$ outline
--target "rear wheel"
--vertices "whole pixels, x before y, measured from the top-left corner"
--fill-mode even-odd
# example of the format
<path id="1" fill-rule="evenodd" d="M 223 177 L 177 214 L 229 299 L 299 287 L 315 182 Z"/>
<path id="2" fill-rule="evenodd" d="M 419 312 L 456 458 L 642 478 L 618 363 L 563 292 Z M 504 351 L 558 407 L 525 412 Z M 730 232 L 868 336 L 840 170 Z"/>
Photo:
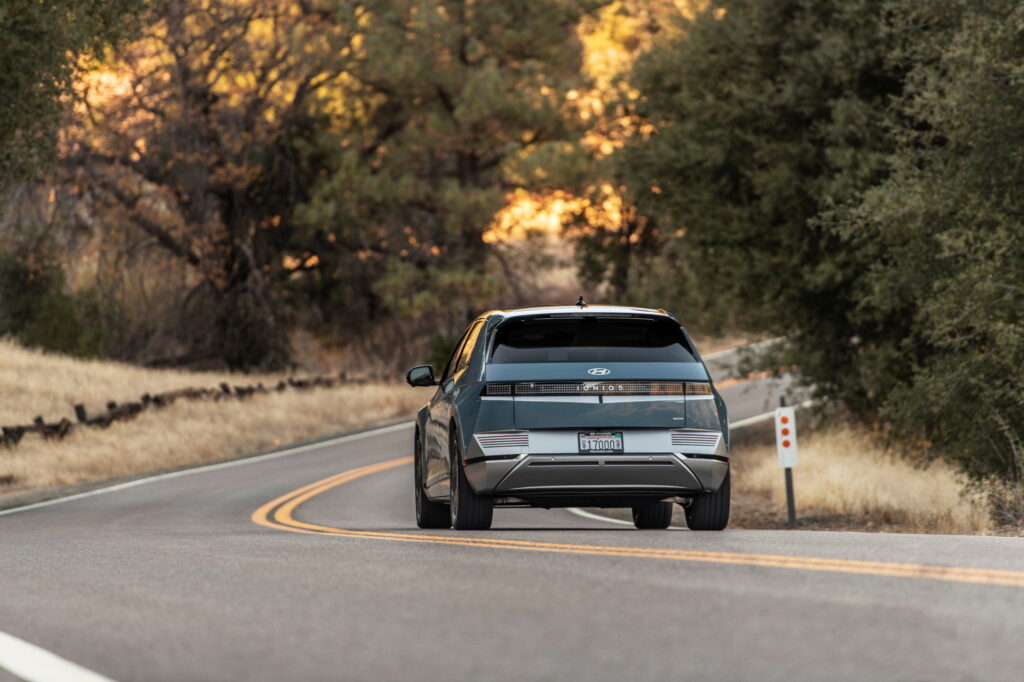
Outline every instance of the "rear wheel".
<path id="1" fill-rule="evenodd" d="M 457 436 L 453 433 L 451 438 L 450 451 L 451 455 L 450 470 L 450 518 L 451 526 L 457 530 L 486 530 L 491 527 L 493 515 L 493 500 L 489 497 L 479 496 L 472 489 L 466 477 L 462 464 L 462 458 Z"/>
<path id="2" fill-rule="evenodd" d="M 715 531 L 722 530 L 728 525 L 730 506 L 731 472 L 726 474 L 723 482 L 717 491 L 700 495 L 694 498 L 691 505 L 685 508 L 686 525 L 692 530 L 708 530 Z"/>
<path id="3" fill-rule="evenodd" d="M 673 511 L 671 502 L 654 502 L 631 507 L 634 525 L 639 529 L 666 529 L 670 525 Z"/>
<path id="4" fill-rule="evenodd" d="M 448 508 L 442 504 L 433 502 L 429 500 L 423 488 L 424 484 L 422 473 L 422 457 L 420 439 L 417 433 L 414 451 L 414 489 L 417 527 L 427 529 L 449 528 L 451 524 Z"/>

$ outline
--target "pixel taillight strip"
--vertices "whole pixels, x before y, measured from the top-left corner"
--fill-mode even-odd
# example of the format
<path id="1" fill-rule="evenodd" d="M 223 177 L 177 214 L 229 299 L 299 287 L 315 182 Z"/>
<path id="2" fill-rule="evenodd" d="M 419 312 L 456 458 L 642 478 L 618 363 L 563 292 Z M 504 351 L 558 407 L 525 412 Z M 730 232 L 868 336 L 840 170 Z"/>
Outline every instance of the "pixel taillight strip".
<path id="1" fill-rule="evenodd" d="M 670 396 L 711 395 L 710 385 L 706 382 L 624 381 L 560 381 L 558 382 L 524 382 L 513 384 L 487 384 L 485 390 L 486 396 L 528 396 L 533 397 L 630 395 L 631 396 Z"/>
<path id="2" fill-rule="evenodd" d="M 274 529 L 309 534 L 476 547 L 481 548 L 682 561 L 888 577 L 924 579 L 995 586 L 1024 587 L 1024 571 L 971 568 L 778 555 L 766 555 L 703 551 L 574 544 L 506 539 L 491 536 L 435 535 L 406 532 L 390 532 L 347 529 L 304 522 L 293 518 L 298 505 L 350 481 L 412 463 L 412 457 L 400 457 L 340 473 L 312 483 L 285 494 L 263 505 L 253 512 L 250 518 L 256 524 Z"/>

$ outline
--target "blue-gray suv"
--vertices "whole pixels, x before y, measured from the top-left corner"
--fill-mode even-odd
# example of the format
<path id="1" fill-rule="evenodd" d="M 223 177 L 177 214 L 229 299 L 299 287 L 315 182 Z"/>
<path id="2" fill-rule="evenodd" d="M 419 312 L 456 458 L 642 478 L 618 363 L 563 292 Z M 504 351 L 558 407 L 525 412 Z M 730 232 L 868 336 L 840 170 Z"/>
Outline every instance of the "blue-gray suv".
<path id="1" fill-rule="evenodd" d="M 526 308 L 487 312 L 470 324 L 438 378 L 429 365 L 411 368 L 406 379 L 413 386 L 438 386 L 433 398 L 416 415 L 414 492 L 417 524 L 422 528 L 489 529 L 495 507 L 630 507 L 637 528 L 668 528 L 674 502 L 683 506 L 687 525 L 694 530 L 722 530 L 728 523 L 730 496 L 729 435 L 726 408 L 689 336 L 673 316 L 661 310 L 613 306 L 589 306 L 581 302 L 575 306 Z"/>

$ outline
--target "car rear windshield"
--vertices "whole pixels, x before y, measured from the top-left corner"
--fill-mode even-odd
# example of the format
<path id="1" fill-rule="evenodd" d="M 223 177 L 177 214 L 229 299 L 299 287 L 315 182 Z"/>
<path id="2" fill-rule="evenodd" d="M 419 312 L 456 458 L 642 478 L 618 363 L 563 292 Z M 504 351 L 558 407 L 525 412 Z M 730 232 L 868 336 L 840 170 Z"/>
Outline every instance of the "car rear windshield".
<path id="1" fill-rule="evenodd" d="M 627 362 L 695 362 L 694 357 L 678 324 L 666 318 L 629 318 L 568 317 L 564 318 L 524 318 L 511 320 L 498 327 L 490 362 L 499 364 L 567 362 L 594 363 Z"/>

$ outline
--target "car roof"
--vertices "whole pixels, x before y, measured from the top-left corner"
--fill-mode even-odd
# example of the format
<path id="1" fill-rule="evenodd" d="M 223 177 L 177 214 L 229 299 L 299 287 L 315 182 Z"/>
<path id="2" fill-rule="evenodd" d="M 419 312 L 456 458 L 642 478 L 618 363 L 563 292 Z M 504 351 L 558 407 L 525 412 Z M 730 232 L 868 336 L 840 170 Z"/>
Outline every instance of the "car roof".
<path id="1" fill-rule="evenodd" d="M 484 317 L 499 316 L 505 319 L 520 317 L 554 315 L 637 315 L 667 317 L 675 320 L 674 316 L 664 310 L 626 306 L 610 305 L 571 305 L 567 306 L 545 306 L 525 307 L 490 311 Z"/>

